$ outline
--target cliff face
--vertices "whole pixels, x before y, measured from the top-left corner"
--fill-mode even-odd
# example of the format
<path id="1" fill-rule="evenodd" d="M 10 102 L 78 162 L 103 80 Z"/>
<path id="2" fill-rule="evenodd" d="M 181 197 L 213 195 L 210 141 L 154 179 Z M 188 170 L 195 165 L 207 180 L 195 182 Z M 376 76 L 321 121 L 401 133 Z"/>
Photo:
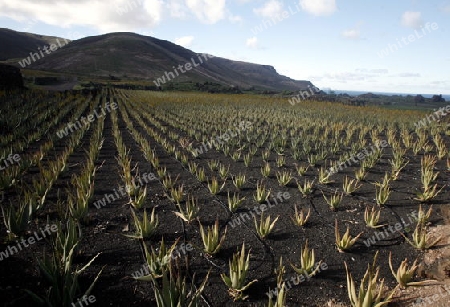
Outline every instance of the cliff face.
<path id="1" fill-rule="evenodd" d="M 22 88 L 24 87 L 23 79 L 19 69 L 15 67 L 10 65 L 0 64 L 0 89 Z"/>

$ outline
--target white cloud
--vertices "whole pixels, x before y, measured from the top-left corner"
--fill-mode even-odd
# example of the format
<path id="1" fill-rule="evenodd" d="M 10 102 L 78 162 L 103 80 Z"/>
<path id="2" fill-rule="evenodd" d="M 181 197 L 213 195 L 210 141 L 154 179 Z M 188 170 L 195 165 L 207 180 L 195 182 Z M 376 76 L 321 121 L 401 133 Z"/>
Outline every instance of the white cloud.
<path id="1" fill-rule="evenodd" d="M 389 72 L 388 69 L 372 69 L 360 68 L 355 70 L 356 72 L 365 73 L 381 74 L 385 74 Z"/>
<path id="2" fill-rule="evenodd" d="M 242 24 L 243 20 L 243 18 L 241 16 L 229 14 L 228 20 L 232 23 L 234 24 L 237 23 Z"/>
<path id="3" fill-rule="evenodd" d="M 333 14 L 336 10 L 336 5 L 335 0 L 300 0 L 300 5 L 304 11 L 305 11 L 310 14 L 317 16 L 325 16 Z"/>
<path id="4" fill-rule="evenodd" d="M 440 81 L 437 80 L 435 81 L 430 82 L 430 84 L 435 85 L 444 85 L 448 83 L 449 82 L 444 80 Z"/>
<path id="5" fill-rule="evenodd" d="M 184 3 L 184 0 L 169 0 L 167 4 L 168 5 L 166 5 L 171 17 L 183 19 L 184 18 L 187 16 L 187 12 L 188 10 Z"/>
<path id="6" fill-rule="evenodd" d="M 213 24 L 221 20 L 225 17 L 225 0 L 186 0 L 186 5 L 199 20 L 204 23 L 209 24 Z"/>
<path id="7" fill-rule="evenodd" d="M 0 1 L 0 16 L 5 16 L 20 22 L 24 22 L 34 19 L 45 24 L 67 28 L 79 25 L 95 28 L 101 32 L 124 31 L 132 31 L 138 28 L 150 28 L 156 26 L 162 19 L 163 9 L 162 0 L 116 0 L 112 3 L 107 2 L 100 0 L 51 0 L 44 2 L 38 2 L 34 0 L 23 0 L 19 1 Z"/>
<path id="8" fill-rule="evenodd" d="M 271 18 L 276 16 L 282 13 L 283 11 L 283 5 L 281 1 L 273 0 L 269 0 L 261 7 L 253 9 L 253 11 L 256 15 L 267 18 Z"/>
<path id="9" fill-rule="evenodd" d="M 326 73 L 312 76 L 309 77 L 311 80 L 328 82 L 333 81 L 341 83 L 354 82 L 364 81 L 367 82 L 377 82 L 381 78 L 385 77 L 389 73 L 388 69 L 381 68 L 371 69 L 363 68 L 359 68 L 352 71 L 342 71 Z"/>
<path id="10" fill-rule="evenodd" d="M 407 11 L 403 13 L 401 20 L 401 22 L 403 26 L 412 28 L 417 29 L 423 24 L 423 21 L 421 17 L 421 12 L 417 12 Z"/>
<path id="11" fill-rule="evenodd" d="M 402 73 L 395 75 L 399 77 L 404 77 L 408 78 L 413 77 L 421 77 L 421 74 L 419 73 L 412 73 L 408 72 L 406 73 Z"/>
<path id="12" fill-rule="evenodd" d="M 0 0 L 0 17 L 7 17 L 23 24 L 23 31 L 29 31 L 38 23 L 69 29 L 78 26 L 94 29 L 100 33 L 131 31 L 142 33 L 142 28 L 151 31 L 166 18 L 186 19 L 191 16 L 206 24 L 212 24 L 224 19 L 231 23 L 242 23 L 242 17 L 229 12 L 226 7 L 226 0 L 113 0 L 109 2 L 102 0 L 48 0 L 44 1 L 28 0 L 12 1 Z"/>
<path id="13" fill-rule="evenodd" d="M 350 29 L 342 32 L 342 35 L 344 38 L 356 40 L 360 39 L 360 30 L 358 29 Z"/>
<path id="14" fill-rule="evenodd" d="M 257 37 L 251 37 L 246 40 L 246 46 L 252 49 L 258 49 L 259 47 L 258 41 Z"/>
<path id="15" fill-rule="evenodd" d="M 161 17 L 163 7 L 163 3 L 164 4 L 162 0 L 145 0 L 143 4 L 143 6 L 147 12 L 148 15 L 151 16 L 155 23 L 159 23 L 161 21 L 162 15 Z"/>
<path id="16" fill-rule="evenodd" d="M 182 36 L 184 37 L 176 38 L 175 39 L 175 44 L 182 46 L 186 48 L 191 46 L 194 38 L 194 36 Z"/>
<path id="17" fill-rule="evenodd" d="M 327 73 L 323 76 L 326 78 L 334 80 L 341 82 L 352 81 L 365 80 L 365 74 L 356 73 L 348 72 L 337 72 L 335 73 Z"/>

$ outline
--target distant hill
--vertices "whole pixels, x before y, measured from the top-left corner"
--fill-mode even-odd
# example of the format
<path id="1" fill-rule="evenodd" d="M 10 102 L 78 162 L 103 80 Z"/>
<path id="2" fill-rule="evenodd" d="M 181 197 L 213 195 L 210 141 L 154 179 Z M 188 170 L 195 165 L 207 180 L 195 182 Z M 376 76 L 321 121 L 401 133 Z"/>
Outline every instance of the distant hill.
<path id="1" fill-rule="evenodd" d="M 23 32 L 19 32 L 4 28 L 0 28 L 0 61 L 4 61 L 10 59 L 21 59 L 28 56 L 30 52 L 37 52 L 39 47 L 41 48 L 52 43 L 55 43 L 57 39 L 63 40 L 62 38 L 51 36 L 46 36 Z"/>
<path id="2" fill-rule="evenodd" d="M 126 32 L 121 32 L 89 37 L 73 41 L 67 45 L 35 61 L 31 61 L 31 65 L 26 68 L 64 73 L 69 73 L 95 77 L 110 77 L 116 79 L 146 80 L 164 86 L 168 81 L 175 82 L 214 82 L 228 86 L 237 86 L 243 88 L 254 88 L 278 91 L 285 90 L 293 91 L 304 90 L 313 86 L 311 82 L 294 80 L 277 73 L 273 66 L 256 64 L 239 61 L 234 61 L 218 57 L 209 57 L 209 55 L 196 53 L 168 41 Z M 28 57 L 30 52 L 36 52 L 37 36 L 17 32 L 16 37 L 12 41 L 18 45 L 12 48 L 16 51 L 8 54 L 17 57 L 20 48 L 22 57 Z M 0 57 L 9 58 L 4 53 L 0 50 Z M 0 33 L 0 41 L 4 34 Z"/>

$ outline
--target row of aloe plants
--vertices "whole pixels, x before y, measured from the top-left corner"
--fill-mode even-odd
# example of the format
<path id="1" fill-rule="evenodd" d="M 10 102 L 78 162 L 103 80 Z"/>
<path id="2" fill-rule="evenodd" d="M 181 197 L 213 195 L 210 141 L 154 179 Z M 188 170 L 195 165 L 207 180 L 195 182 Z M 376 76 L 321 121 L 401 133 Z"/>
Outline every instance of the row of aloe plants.
<path id="1" fill-rule="evenodd" d="M 52 161 L 48 161 L 46 167 L 41 161 L 43 156 L 41 155 L 37 163 L 39 170 L 39 174 L 31 179 L 31 184 L 27 185 L 23 180 L 22 185 L 18 187 L 17 207 L 11 201 L 8 207 L 2 205 L 2 209 L 5 225 L 7 229 L 9 239 L 12 240 L 24 234 L 33 216 L 44 207 L 47 195 L 58 178 L 67 168 L 67 162 L 70 156 L 80 143 L 85 133 L 89 127 L 84 125 L 81 129 L 72 133 L 68 139 L 66 147 L 62 150 L 61 154 Z M 91 104 L 91 108 L 95 108 L 95 104 Z"/>

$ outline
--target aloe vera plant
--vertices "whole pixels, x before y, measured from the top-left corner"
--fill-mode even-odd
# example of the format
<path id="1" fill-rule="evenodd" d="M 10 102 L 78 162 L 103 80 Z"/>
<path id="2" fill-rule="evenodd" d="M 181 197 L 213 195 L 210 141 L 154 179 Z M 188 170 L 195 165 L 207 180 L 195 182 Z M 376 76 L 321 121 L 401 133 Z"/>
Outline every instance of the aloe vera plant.
<path id="1" fill-rule="evenodd" d="M 323 198 L 324 198 L 326 202 L 329 206 L 331 210 L 336 211 L 340 205 L 342 201 L 343 197 L 343 193 L 338 193 L 336 190 L 335 193 L 328 198 L 323 194 Z"/>
<path id="2" fill-rule="evenodd" d="M 225 180 L 222 185 L 220 185 L 216 177 L 213 177 L 211 180 L 207 185 L 209 190 L 211 194 L 216 195 L 222 190 L 226 183 Z"/>
<path id="3" fill-rule="evenodd" d="M 361 282 L 360 287 L 358 292 L 355 283 L 346 263 L 345 264 L 347 279 L 347 286 L 348 296 L 352 307 L 380 307 L 387 306 L 392 300 L 395 289 L 389 293 L 384 289 L 384 279 L 380 283 L 378 279 L 379 271 L 379 266 L 375 271 L 369 266 Z"/>
<path id="4" fill-rule="evenodd" d="M 179 186 L 175 188 L 176 187 L 172 187 L 170 190 L 170 193 L 169 198 L 176 204 L 180 204 L 184 197 L 184 186 L 183 184 Z"/>
<path id="5" fill-rule="evenodd" d="M 163 278 L 164 271 L 168 270 L 171 264 L 173 257 L 173 252 L 175 249 L 179 240 L 176 240 L 173 245 L 168 249 L 165 244 L 164 239 L 162 239 L 158 251 L 155 251 L 152 246 L 149 252 L 147 245 L 143 244 L 144 248 L 147 270 L 148 274 L 143 276 L 135 277 L 135 279 L 142 281 L 152 281 L 159 278 Z"/>
<path id="6" fill-rule="evenodd" d="M 266 202 L 270 195 L 271 191 L 267 189 L 266 188 L 262 183 L 258 182 L 257 183 L 257 188 L 254 195 L 254 199 L 259 203 L 263 203 Z"/>
<path id="7" fill-rule="evenodd" d="M 228 203 L 228 207 L 231 212 L 235 212 L 240 206 L 245 199 L 245 197 L 241 198 L 240 198 L 238 193 L 234 193 L 232 197 L 230 197 L 230 193 L 228 191 L 227 197 Z"/>
<path id="8" fill-rule="evenodd" d="M 142 239 L 149 238 L 155 233 L 159 223 L 158 217 L 155 213 L 155 208 L 153 208 L 152 212 L 149 219 L 146 209 L 144 209 L 143 217 L 141 222 L 138 216 L 132 208 L 131 210 L 134 222 L 135 230 L 135 234 L 131 235 L 125 235 L 131 238 L 138 239 Z"/>
<path id="9" fill-rule="evenodd" d="M 358 186 L 358 182 L 354 179 L 350 179 L 348 178 L 350 177 L 346 176 L 343 183 L 343 190 L 346 195 L 350 195 L 357 191 L 361 186 L 360 183 Z"/>
<path id="10" fill-rule="evenodd" d="M 376 229 L 384 226 L 386 225 L 380 225 L 378 224 L 379 222 L 381 211 L 382 210 L 378 210 L 374 207 L 372 207 L 369 211 L 369 207 L 366 207 L 364 215 L 364 220 L 366 224 L 367 227 Z"/>
<path id="11" fill-rule="evenodd" d="M 431 241 L 431 238 L 428 233 L 427 228 L 426 226 L 420 223 L 417 223 L 417 224 L 414 231 L 412 236 L 412 240 L 408 238 L 404 235 L 401 233 L 404 237 L 408 243 L 417 249 L 421 250 L 425 250 L 430 248 L 434 246 L 441 240 L 442 236 L 439 237 L 433 241 Z"/>
<path id="12" fill-rule="evenodd" d="M 190 223 L 195 220 L 198 216 L 200 209 L 195 198 L 193 197 L 188 197 L 188 198 L 185 204 L 184 208 L 180 205 L 182 204 L 177 203 L 178 209 L 179 207 L 179 212 L 174 212 L 175 215 L 179 217 L 183 220 L 188 223 Z"/>
<path id="13" fill-rule="evenodd" d="M 335 220 L 335 238 L 336 246 L 339 252 L 345 252 L 352 248 L 354 244 L 355 244 L 357 240 L 363 233 L 363 232 L 359 233 L 357 236 L 353 237 L 351 236 L 349 227 L 347 227 L 347 229 L 343 236 L 341 236 L 339 231 L 338 224 L 337 220 Z"/>
<path id="14" fill-rule="evenodd" d="M 186 278 L 181 276 L 181 272 L 176 272 L 170 265 L 169 268 L 163 270 L 161 286 L 156 280 L 153 281 L 156 304 L 159 307 L 177 306 L 196 307 L 200 307 L 199 299 L 205 288 L 209 275 L 209 271 L 202 283 L 196 288 L 193 280 L 189 287 L 186 282 Z"/>
<path id="15" fill-rule="evenodd" d="M 224 241 L 226 236 L 227 229 L 226 227 L 223 234 L 221 238 L 220 235 L 219 222 L 217 218 L 216 221 L 214 225 L 210 227 L 207 227 L 207 230 L 205 231 L 201 223 L 199 221 L 200 227 L 200 232 L 204 247 L 204 252 L 209 255 L 213 255 L 219 252 L 220 248 Z"/>
<path id="16" fill-rule="evenodd" d="M 141 209 L 144 206 L 146 197 L 147 195 L 147 186 L 143 187 L 141 187 L 137 189 L 137 191 L 134 196 L 130 198 L 130 202 L 129 202 L 133 207 L 137 209 Z"/>
<path id="17" fill-rule="evenodd" d="M 283 283 L 280 288 L 278 292 L 278 294 L 275 300 L 276 301 L 274 301 L 272 296 L 269 296 L 269 301 L 267 306 L 270 307 L 285 307 L 286 301 L 287 290 L 286 289 L 285 283 Z"/>
<path id="18" fill-rule="evenodd" d="M 298 188 L 301 193 L 304 196 L 302 197 L 306 197 L 312 194 L 313 193 L 314 181 L 310 181 L 306 179 L 305 180 L 303 184 L 304 185 L 302 185 L 297 182 Z"/>
<path id="19" fill-rule="evenodd" d="M 295 210 L 294 214 L 291 218 L 295 225 L 302 227 L 305 226 L 309 218 L 311 213 L 311 209 L 309 207 L 308 212 L 305 216 L 305 214 L 302 208 L 300 211 L 298 211 L 297 206 L 298 205 L 295 205 L 294 210 Z"/>
<path id="20" fill-rule="evenodd" d="M 256 279 L 250 282 L 246 283 L 246 279 L 249 269 L 250 251 L 246 255 L 245 246 L 244 242 L 242 245 L 241 251 L 234 254 L 231 260 L 229 260 L 229 276 L 223 273 L 221 275 L 222 279 L 228 288 L 228 292 L 234 300 L 244 300 L 248 297 L 243 294 L 244 291 L 248 289 L 251 285 L 257 281 Z"/>
<path id="21" fill-rule="evenodd" d="M 392 273 L 398 284 L 402 288 L 406 288 L 412 286 L 424 286 L 428 285 L 437 284 L 437 280 L 432 280 L 418 281 L 416 282 L 412 281 L 415 273 L 418 267 L 419 267 L 417 263 L 417 258 L 409 268 L 407 259 L 404 259 L 401 263 L 396 272 L 393 268 L 392 261 L 392 251 L 389 254 L 389 266 Z"/>
<path id="22" fill-rule="evenodd" d="M 266 178 L 269 177 L 271 171 L 270 164 L 267 162 L 265 162 L 263 166 L 261 168 L 261 172 L 262 176 Z"/>
<path id="23" fill-rule="evenodd" d="M 232 180 L 235 187 L 239 190 L 242 188 L 246 181 L 246 177 L 245 174 L 239 174 L 234 176 L 233 176 Z"/>
<path id="24" fill-rule="evenodd" d="M 10 204 L 10 205 L 6 210 L 2 204 L 1 208 L 4 221 L 8 234 L 8 239 L 11 240 L 15 238 L 19 237 L 24 234 L 31 220 L 32 208 L 29 204 L 25 203 L 21 203 L 18 210 L 15 209 L 14 205 Z"/>
<path id="25" fill-rule="evenodd" d="M 265 239 L 272 231 L 279 217 L 280 216 L 276 217 L 272 222 L 270 215 L 265 218 L 267 219 L 264 219 L 264 212 L 261 212 L 261 217 L 259 223 L 258 222 L 255 216 L 254 218 L 254 222 L 256 231 L 258 235 L 261 239 Z"/>
<path id="26" fill-rule="evenodd" d="M 100 254 L 95 256 L 85 265 L 80 269 L 74 269 L 72 264 L 75 251 L 79 241 L 74 237 L 73 227 L 65 235 L 58 234 L 55 246 L 59 246 L 59 249 L 54 251 L 51 256 L 47 256 L 44 250 L 43 260 L 38 260 L 38 264 L 40 271 L 50 286 L 45 296 L 41 296 L 31 291 L 25 290 L 37 304 L 45 306 L 60 306 L 67 307 L 72 306 L 72 304 L 80 293 L 80 285 L 78 281 L 79 276 L 91 265 Z M 82 295 L 89 295 L 103 270 L 103 267 L 96 276 L 86 291 Z"/>
<path id="27" fill-rule="evenodd" d="M 295 272 L 301 275 L 310 276 L 314 276 L 320 269 L 320 265 L 323 261 L 321 260 L 317 263 L 316 264 L 315 258 L 315 254 L 314 249 L 309 249 L 308 244 L 308 240 L 306 240 L 305 245 L 302 249 L 301 251 L 300 258 L 300 265 L 299 267 L 295 266 L 292 264 L 291 265 Z"/>

